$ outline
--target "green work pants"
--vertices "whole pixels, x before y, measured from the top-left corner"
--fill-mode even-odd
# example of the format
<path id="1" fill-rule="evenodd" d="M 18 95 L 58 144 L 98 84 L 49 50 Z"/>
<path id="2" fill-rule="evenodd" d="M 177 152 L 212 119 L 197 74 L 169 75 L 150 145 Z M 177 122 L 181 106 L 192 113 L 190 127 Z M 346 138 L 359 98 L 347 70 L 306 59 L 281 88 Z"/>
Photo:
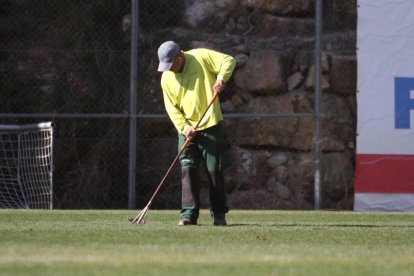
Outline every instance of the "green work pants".
<path id="1" fill-rule="evenodd" d="M 223 170 L 230 166 L 229 146 L 225 143 L 224 138 L 222 125 L 219 124 L 210 128 L 197 132 L 196 136 L 188 145 L 179 158 L 182 169 L 182 208 L 180 213 L 181 217 L 192 217 L 194 220 L 198 218 L 200 206 L 200 165 L 202 164 L 207 170 L 209 186 L 209 195 L 211 215 L 224 214 L 228 212 L 225 183 L 224 181 Z M 185 135 L 178 134 L 180 150 L 185 140 Z"/>

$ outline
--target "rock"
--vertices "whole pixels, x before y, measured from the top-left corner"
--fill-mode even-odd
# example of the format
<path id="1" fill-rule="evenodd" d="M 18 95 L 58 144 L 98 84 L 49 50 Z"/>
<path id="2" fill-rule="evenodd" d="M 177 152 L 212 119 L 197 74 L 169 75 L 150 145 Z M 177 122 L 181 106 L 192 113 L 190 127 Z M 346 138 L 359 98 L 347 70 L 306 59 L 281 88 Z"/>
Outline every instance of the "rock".
<path id="1" fill-rule="evenodd" d="M 280 197 L 281 198 L 286 199 L 290 199 L 291 197 L 291 193 L 288 187 L 287 187 L 279 182 L 277 182 L 276 185 L 275 191 L 276 195 Z"/>
<path id="2" fill-rule="evenodd" d="M 280 96 L 265 96 L 252 98 L 251 100 L 240 108 L 240 111 L 248 113 L 290 113 L 294 111 L 293 103 L 296 98 L 292 95 L 285 94 Z"/>
<path id="3" fill-rule="evenodd" d="M 305 113 L 308 112 L 312 112 L 313 108 L 312 98 L 308 94 L 301 92 L 295 93 L 283 94 L 279 96 L 262 96 L 253 98 L 249 100 L 243 105 L 238 110 L 245 113 L 257 113 L 261 114 L 268 113 L 288 113 L 301 112 Z"/>
<path id="4" fill-rule="evenodd" d="M 249 93 L 245 91 L 241 90 L 239 90 L 238 92 L 237 90 L 237 95 L 239 95 L 245 102 L 249 102 L 249 101 L 254 99 L 254 97 Z"/>
<path id="5" fill-rule="evenodd" d="M 299 86 L 302 82 L 304 78 L 303 79 L 303 75 L 300 72 L 296 72 L 290 76 L 287 80 L 287 83 L 288 91 L 291 91 L 299 87 Z"/>
<path id="6" fill-rule="evenodd" d="M 341 120 L 345 120 L 349 122 L 352 122 L 352 118 L 350 110 L 348 106 L 345 101 L 345 99 L 336 95 L 330 94 L 325 94 L 322 96 L 321 111 L 324 117 L 330 117 L 341 118 Z"/>
<path id="7" fill-rule="evenodd" d="M 230 18 L 226 24 L 225 25 L 225 29 L 230 32 L 234 30 L 235 28 L 236 30 L 236 24 L 234 18 Z"/>
<path id="8" fill-rule="evenodd" d="M 245 65 L 247 62 L 249 58 L 247 55 L 243 54 L 237 54 L 236 56 L 235 54 L 236 65 L 237 67 L 241 67 Z"/>
<path id="9" fill-rule="evenodd" d="M 215 6 L 219 7 L 220 8 L 226 8 L 227 4 L 227 1 L 225 0 L 215 0 Z"/>
<path id="10" fill-rule="evenodd" d="M 273 50 L 260 50 L 252 52 L 251 55 L 246 64 L 242 67 L 237 69 L 234 74 L 234 79 L 236 87 L 241 90 L 251 92 L 262 92 L 270 94 L 279 93 L 285 90 L 285 77 L 287 74 L 287 68 L 290 68 L 290 64 L 287 58 Z"/>
<path id="11" fill-rule="evenodd" d="M 276 177 L 279 182 L 285 183 L 288 178 L 289 174 L 288 168 L 285 166 L 279 166 L 273 171 Z"/>
<path id="12" fill-rule="evenodd" d="M 355 28 L 356 26 L 357 11 L 356 7 L 358 6 L 357 0 L 349 0 L 345 1 L 341 0 L 333 0 L 325 2 L 327 3 L 324 6 L 324 13 L 331 15 L 324 20 L 324 29 L 335 29 L 337 32 L 339 28 L 337 18 L 341 18 L 340 28 L 343 29 L 347 28 L 348 29 Z"/>
<path id="13" fill-rule="evenodd" d="M 237 133 L 237 143 L 245 145 L 270 145 L 289 148 L 297 150 L 309 150 L 313 148 L 314 122 L 312 117 L 266 117 L 259 120 L 252 118 L 246 118 L 238 121 L 234 121 L 230 123 L 231 133 Z M 349 108 L 342 98 L 332 94 L 323 94 L 321 105 L 322 117 L 321 121 L 322 127 L 322 141 L 321 145 L 323 150 L 328 150 L 341 151 L 345 150 L 349 142 L 355 140 L 355 123 L 352 118 Z M 258 113 L 282 113 L 305 112 L 312 112 L 313 104 L 308 97 L 302 94 L 286 94 L 278 96 L 267 96 L 257 97 L 244 104 L 237 109 L 241 112 L 251 114 Z"/>
<path id="14" fill-rule="evenodd" d="M 329 61 L 328 54 L 324 51 L 323 53 L 322 51 L 321 59 L 322 73 L 325 74 L 329 73 L 330 68 L 329 65 Z"/>
<path id="15" fill-rule="evenodd" d="M 286 17 L 270 15 L 266 14 L 262 16 L 254 19 L 255 25 L 260 26 L 260 29 L 256 30 L 257 33 L 263 37 L 276 36 L 274 35 L 280 36 L 295 35 L 310 36 L 314 34 L 314 28 L 315 24 L 313 18 L 304 18 Z"/>
<path id="16" fill-rule="evenodd" d="M 256 168 L 254 165 L 253 155 L 249 151 L 240 149 L 239 152 L 239 163 L 241 171 L 242 174 L 246 176 L 251 175 L 256 175 Z"/>
<path id="17" fill-rule="evenodd" d="M 233 122 L 230 126 L 232 129 L 232 133 L 237 133 L 237 143 L 251 145 L 270 145 L 295 149 L 306 150 L 313 148 L 312 142 L 313 138 L 314 126 L 312 117 L 265 117 L 258 120 L 252 118 L 248 118 Z M 280 96 L 269 96 L 257 97 L 253 99 L 239 108 L 240 112 L 251 113 L 292 113 L 298 110 L 303 112 L 310 111 L 312 107 L 306 96 L 290 94 L 285 94 Z"/>
<path id="18" fill-rule="evenodd" d="M 309 91 L 314 89 L 315 77 L 315 67 L 313 64 L 310 68 L 309 66 L 307 77 L 305 83 L 305 88 L 308 92 Z"/>
<path id="19" fill-rule="evenodd" d="M 277 184 L 277 180 L 276 177 L 272 176 L 274 177 L 270 177 L 266 182 L 265 187 L 266 191 L 271 192 L 273 192 L 274 191 Z"/>
<path id="20" fill-rule="evenodd" d="M 313 65 L 309 68 L 307 77 L 305 83 L 305 89 L 308 91 L 313 91 L 315 86 L 315 66 Z M 330 83 L 328 82 L 327 77 L 326 75 L 322 75 L 321 78 L 321 85 L 322 91 L 326 91 L 329 90 L 330 87 Z"/>
<path id="21" fill-rule="evenodd" d="M 322 150 L 327 151 L 341 151 L 345 150 L 346 146 L 346 142 L 342 141 L 335 140 L 330 137 L 326 137 L 321 139 L 321 146 Z"/>
<path id="22" fill-rule="evenodd" d="M 236 107 L 242 105 L 244 103 L 242 98 L 237 94 L 236 94 L 232 96 L 231 100 L 232 104 Z"/>
<path id="23" fill-rule="evenodd" d="M 236 107 L 233 104 L 231 100 L 227 100 L 221 103 L 221 107 L 222 111 L 228 113 L 228 112 L 232 112 L 236 111 Z"/>
<path id="24" fill-rule="evenodd" d="M 241 44 L 237 45 L 237 46 L 235 50 L 237 53 L 244 54 L 248 56 L 250 55 L 250 50 L 248 46 L 249 45 L 244 44 Z"/>
<path id="25" fill-rule="evenodd" d="M 303 117 L 304 118 L 288 117 L 278 117 L 272 118 L 266 117 L 259 120 L 251 118 L 242 119 L 232 123 L 229 127 L 232 133 L 237 133 L 235 143 L 243 145 L 270 146 L 268 145 L 298 150 L 309 150 L 313 148 L 313 118 Z"/>
<path id="26" fill-rule="evenodd" d="M 244 190 L 255 189 L 261 187 L 265 182 L 267 173 L 265 164 L 267 159 L 269 158 L 270 153 L 266 151 L 260 151 L 249 150 L 243 149 L 239 147 L 232 147 L 232 157 L 234 164 L 227 176 L 227 181 L 233 182 L 234 181 L 238 184 L 236 188 L 238 190 Z"/>
<path id="27" fill-rule="evenodd" d="M 310 0 L 241 0 L 241 5 L 252 8 L 257 8 L 266 13 L 275 14 L 291 15 L 292 14 L 302 14 L 311 12 L 313 8 L 313 2 Z"/>
<path id="28" fill-rule="evenodd" d="M 352 161 L 346 153 L 327 153 L 329 154 L 324 154 L 322 159 L 324 171 L 322 182 L 323 184 L 322 193 L 322 197 L 332 201 L 337 202 L 343 198 L 345 194 L 353 188 L 353 168 Z"/>
<path id="29" fill-rule="evenodd" d="M 269 159 L 266 162 L 267 166 L 271 168 L 275 168 L 286 163 L 288 161 L 288 157 L 284 154 L 280 153 L 273 156 Z"/>
<path id="30" fill-rule="evenodd" d="M 43 85 L 39 87 L 39 90 L 46 94 L 46 95 L 50 96 L 55 92 L 55 88 L 54 85 Z"/>
<path id="31" fill-rule="evenodd" d="M 326 91 L 328 91 L 330 89 L 331 85 L 330 86 L 330 81 L 328 81 L 328 79 L 329 77 L 325 75 L 322 75 L 321 78 L 321 87 L 323 92 Z"/>
<path id="32" fill-rule="evenodd" d="M 286 199 L 290 199 L 291 197 L 291 193 L 289 189 L 289 188 L 277 181 L 276 177 L 271 177 L 267 180 L 266 185 L 266 189 L 267 191 L 276 195 L 281 198 Z"/>
<path id="33" fill-rule="evenodd" d="M 196 1 L 186 9 L 185 14 L 185 20 L 189 25 L 193 27 L 197 27 L 208 18 L 212 16 L 214 14 L 215 10 L 214 2 L 210 1 Z"/>
<path id="34" fill-rule="evenodd" d="M 338 56 L 332 55 L 330 61 L 331 59 L 330 81 L 332 90 L 337 93 L 342 94 L 356 94 L 357 71 L 356 73 L 357 67 L 356 56 Z"/>

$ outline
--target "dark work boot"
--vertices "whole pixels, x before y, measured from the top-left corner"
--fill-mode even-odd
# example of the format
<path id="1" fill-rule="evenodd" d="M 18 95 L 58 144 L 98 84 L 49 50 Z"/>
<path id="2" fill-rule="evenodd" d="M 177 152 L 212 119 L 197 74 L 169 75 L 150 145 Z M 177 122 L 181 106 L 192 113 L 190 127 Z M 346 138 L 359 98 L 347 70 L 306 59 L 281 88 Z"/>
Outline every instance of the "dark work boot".
<path id="1" fill-rule="evenodd" d="M 225 218 L 225 214 L 213 214 L 213 225 L 218 226 L 227 226 L 227 223 Z"/>

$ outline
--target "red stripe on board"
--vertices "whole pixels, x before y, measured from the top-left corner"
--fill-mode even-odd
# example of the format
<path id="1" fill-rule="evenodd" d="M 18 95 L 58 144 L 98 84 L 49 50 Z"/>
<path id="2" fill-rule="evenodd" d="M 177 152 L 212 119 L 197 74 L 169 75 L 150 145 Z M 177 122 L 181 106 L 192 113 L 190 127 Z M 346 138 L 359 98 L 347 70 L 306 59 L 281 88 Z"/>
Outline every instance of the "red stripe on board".
<path id="1" fill-rule="evenodd" d="M 396 155 L 374 154 L 357 154 L 356 159 L 355 185 L 354 188 L 356 193 L 414 193 L 414 155 Z"/>

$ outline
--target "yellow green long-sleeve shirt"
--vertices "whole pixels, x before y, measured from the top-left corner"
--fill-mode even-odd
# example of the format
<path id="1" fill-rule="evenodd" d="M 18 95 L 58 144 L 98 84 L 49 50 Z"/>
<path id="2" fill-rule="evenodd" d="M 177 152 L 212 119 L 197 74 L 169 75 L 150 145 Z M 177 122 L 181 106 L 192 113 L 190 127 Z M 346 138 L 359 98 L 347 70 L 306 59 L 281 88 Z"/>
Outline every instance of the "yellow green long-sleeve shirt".
<path id="1" fill-rule="evenodd" d="M 169 116 L 179 133 L 184 134 L 185 130 L 189 125 L 195 127 L 214 95 L 213 87 L 217 79 L 221 79 L 227 83 L 235 67 L 235 59 L 228 55 L 216 51 L 205 49 L 194 49 L 184 53 L 185 59 L 185 63 L 182 73 L 177 72 L 167 71 L 163 72 L 161 79 L 161 85 L 163 92 L 165 108 Z M 204 117 L 197 130 L 202 130 L 213 126 L 223 119 L 220 107 L 219 101 L 216 100 Z"/>

